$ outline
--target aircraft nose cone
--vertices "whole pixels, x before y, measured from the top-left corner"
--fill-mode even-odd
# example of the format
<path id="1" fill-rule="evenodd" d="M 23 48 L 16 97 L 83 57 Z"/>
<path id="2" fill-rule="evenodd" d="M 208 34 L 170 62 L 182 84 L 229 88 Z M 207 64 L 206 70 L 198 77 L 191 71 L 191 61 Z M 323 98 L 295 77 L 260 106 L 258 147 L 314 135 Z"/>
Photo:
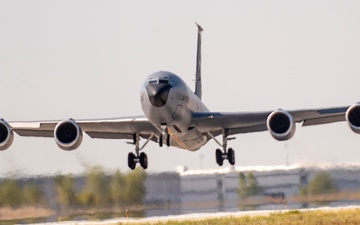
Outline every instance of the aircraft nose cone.
<path id="1" fill-rule="evenodd" d="M 151 104 L 157 107 L 160 107 L 165 105 L 167 101 L 169 93 L 169 92 L 172 87 L 170 84 L 163 84 L 159 83 L 161 84 L 151 84 L 147 85 L 146 89 L 150 100 Z"/>

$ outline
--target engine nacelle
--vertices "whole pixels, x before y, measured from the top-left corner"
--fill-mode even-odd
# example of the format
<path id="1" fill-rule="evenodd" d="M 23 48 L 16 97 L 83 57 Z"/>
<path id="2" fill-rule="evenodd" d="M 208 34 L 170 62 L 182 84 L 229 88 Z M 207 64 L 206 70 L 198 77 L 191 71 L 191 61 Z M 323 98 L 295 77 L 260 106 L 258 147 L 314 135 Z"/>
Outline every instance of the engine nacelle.
<path id="1" fill-rule="evenodd" d="M 290 113 L 286 111 L 282 110 L 276 110 L 269 115 L 267 119 L 267 127 L 272 137 L 279 141 L 283 141 L 292 138 L 295 132 L 296 127 L 294 119 Z"/>
<path id="2" fill-rule="evenodd" d="M 65 120 L 58 123 L 55 128 L 54 133 L 54 137 L 57 144 L 61 149 L 68 151 L 74 150 L 79 147 L 82 141 L 83 135 L 81 127 L 72 119 L 68 119 L 70 120 Z"/>
<path id="3" fill-rule="evenodd" d="M 345 117 L 347 122 L 350 127 L 355 133 L 360 134 L 360 103 L 358 103 L 351 106 L 347 109 Z"/>
<path id="4" fill-rule="evenodd" d="M 0 120 L 0 151 L 5 150 L 9 148 L 13 142 L 14 136 L 13 131 L 11 127 L 5 120 L 1 119 Z"/>

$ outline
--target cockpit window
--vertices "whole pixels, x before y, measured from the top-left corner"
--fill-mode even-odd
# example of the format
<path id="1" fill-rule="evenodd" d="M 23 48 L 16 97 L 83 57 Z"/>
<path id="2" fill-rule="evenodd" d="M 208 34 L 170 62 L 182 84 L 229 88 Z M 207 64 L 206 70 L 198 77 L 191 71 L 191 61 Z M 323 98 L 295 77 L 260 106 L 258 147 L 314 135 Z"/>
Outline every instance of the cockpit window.
<path id="1" fill-rule="evenodd" d="M 170 79 L 169 82 L 169 84 L 173 86 L 173 88 L 176 84 L 176 81 L 174 79 Z"/>
<path id="2" fill-rule="evenodd" d="M 172 83 L 170 79 L 170 81 L 167 79 L 152 79 L 148 81 L 148 84 L 172 84 L 173 82 Z"/>
<path id="3" fill-rule="evenodd" d="M 168 84 L 169 81 L 168 80 L 160 79 L 159 82 L 159 84 Z"/>
<path id="4" fill-rule="evenodd" d="M 149 84 L 157 84 L 158 81 L 156 80 L 151 80 L 150 79 Z"/>

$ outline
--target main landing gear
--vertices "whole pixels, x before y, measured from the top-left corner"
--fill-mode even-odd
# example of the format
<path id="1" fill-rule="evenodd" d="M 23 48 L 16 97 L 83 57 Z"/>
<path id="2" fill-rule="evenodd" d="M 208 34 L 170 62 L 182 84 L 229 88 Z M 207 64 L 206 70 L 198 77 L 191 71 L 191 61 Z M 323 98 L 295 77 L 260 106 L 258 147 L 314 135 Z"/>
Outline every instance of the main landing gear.
<path id="1" fill-rule="evenodd" d="M 147 169 L 148 167 L 148 158 L 146 154 L 147 153 L 141 152 L 140 154 L 140 152 L 153 137 L 154 135 L 152 134 L 147 140 L 141 148 L 139 146 L 140 138 L 138 133 L 135 133 L 133 139 L 133 143 L 130 143 L 135 145 L 135 154 L 131 152 L 128 155 L 128 167 L 133 170 L 136 168 L 136 164 L 139 163 L 143 169 Z"/>
<path id="2" fill-rule="evenodd" d="M 128 155 L 128 167 L 133 170 L 136 168 L 136 164 L 139 163 L 143 169 L 147 169 L 148 167 L 148 158 L 146 154 L 147 153 L 141 152 L 140 154 L 140 152 L 148 143 L 154 136 L 154 134 L 151 134 L 148 138 L 146 142 L 140 148 L 140 137 L 138 133 L 133 134 L 133 142 L 129 142 L 127 143 L 135 145 L 135 153 L 131 152 Z M 170 145 L 170 136 L 168 133 L 167 127 L 163 124 L 161 127 L 161 133 L 162 133 L 159 139 L 159 143 L 160 147 L 162 147 L 164 143 L 169 147 Z"/>
<path id="3" fill-rule="evenodd" d="M 231 165 L 234 165 L 235 163 L 235 153 L 233 149 L 231 148 L 227 149 L 227 141 L 235 139 L 236 138 L 228 138 L 228 132 L 225 130 L 223 133 L 223 144 L 216 140 L 214 136 L 211 135 L 211 136 L 215 141 L 218 144 L 222 147 L 222 151 L 221 149 L 216 149 L 215 153 L 217 165 L 221 166 L 223 165 L 223 161 L 227 159 Z"/>

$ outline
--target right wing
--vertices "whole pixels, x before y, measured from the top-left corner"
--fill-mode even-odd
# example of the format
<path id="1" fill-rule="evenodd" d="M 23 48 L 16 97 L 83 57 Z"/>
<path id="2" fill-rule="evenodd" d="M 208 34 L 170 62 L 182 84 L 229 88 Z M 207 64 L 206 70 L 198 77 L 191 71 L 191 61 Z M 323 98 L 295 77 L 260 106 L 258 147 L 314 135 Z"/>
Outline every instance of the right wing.
<path id="1" fill-rule="evenodd" d="M 244 112 L 232 113 L 210 112 L 198 112 L 193 115 L 191 127 L 197 127 L 204 133 L 211 133 L 211 135 L 216 136 L 222 134 L 225 129 L 229 135 L 242 133 L 259 132 L 268 130 L 267 123 L 269 116 L 273 111 L 265 111 L 263 112 Z M 316 125 L 335 122 L 346 121 L 345 114 L 349 106 L 339 107 L 316 109 L 281 111 L 289 113 L 293 118 L 294 122 L 298 123 L 302 122 L 304 126 Z"/>

